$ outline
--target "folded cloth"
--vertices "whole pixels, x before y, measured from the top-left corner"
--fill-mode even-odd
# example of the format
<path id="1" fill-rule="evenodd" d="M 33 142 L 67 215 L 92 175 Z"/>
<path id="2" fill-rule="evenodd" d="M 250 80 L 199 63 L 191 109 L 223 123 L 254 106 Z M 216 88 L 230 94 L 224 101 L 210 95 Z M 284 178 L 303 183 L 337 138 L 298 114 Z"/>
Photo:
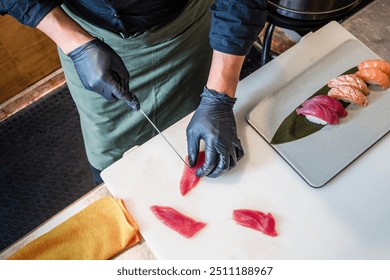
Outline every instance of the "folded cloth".
<path id="1" fill-rule="evenodd" d="M 8 259 L 37 260 L 80 260 L 84 259 L 95 260 L 109 259 L 126 249 L 140 241 L 141 237 L 136 223 L 126 209 L 121 199 L 115 199 L 109 195 L 96 201 L 45 234 L 39 237 L 16 252 Z"/>

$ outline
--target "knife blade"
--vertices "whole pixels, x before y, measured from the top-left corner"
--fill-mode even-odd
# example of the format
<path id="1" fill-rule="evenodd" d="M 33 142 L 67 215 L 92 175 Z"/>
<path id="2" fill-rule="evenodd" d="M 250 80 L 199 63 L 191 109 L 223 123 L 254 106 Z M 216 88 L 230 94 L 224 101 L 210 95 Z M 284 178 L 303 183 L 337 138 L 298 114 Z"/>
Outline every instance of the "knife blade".
<path id="1" fill-rule="evenodd" d="M 170 142 L 151 120 L 142 109 L 139 109 L 139 110 L 148 121 L 154 128 L 162 137 L 165 141 L 172 149 L 177 155 L 189 170 L 195 175 L 196 175 L 194 171 L 193 171 L 189 165 L 183 158 Z"/>

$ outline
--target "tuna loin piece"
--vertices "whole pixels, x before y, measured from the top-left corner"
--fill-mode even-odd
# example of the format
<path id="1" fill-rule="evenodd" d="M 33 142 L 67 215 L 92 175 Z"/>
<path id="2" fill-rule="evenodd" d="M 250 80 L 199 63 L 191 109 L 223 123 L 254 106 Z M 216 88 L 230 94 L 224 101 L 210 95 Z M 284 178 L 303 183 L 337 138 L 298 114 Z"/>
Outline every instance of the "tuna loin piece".
<path id="1" fill-rule="evenodd" d="M 240 225 L 262 232 L 267 235 L 274 237 L 278 235 L 275 229 L 275 221 L 271 213 L 266 214 L 260 211 L 253 210 L 247 209 L 237 209 L 233 211 L 233 219 Z"/>
<path id="2" fill-rule="evenodd" d="M 207 224 L 205 223 L 196 221 L 189 217 L 184 215 L 178 211 L 171 207 L 154 205 L 150 207 L 151 210 L 156 217 L 164 224 L 178 233 L 187 238 L 191 238 L 193 236 Z"/>
<path id="3" fill-rule="evenodd" d="M 200 151 L 198 155 L 197 161 L 195 165 L 189 169 L 188 166 L 184 166 L 183 172 L 182 175 L 180 182 L 180 191 L 183 196 L 184 196 L 192 189 L 197 185 L 200 180 L 200 178 L 196 176 L 196 170 L 200 167 L 202 166 L 205 161 L 205 153 L 204 151 Z M 188 155 L 186 158 L 186 162 L 188 162 Z"/>

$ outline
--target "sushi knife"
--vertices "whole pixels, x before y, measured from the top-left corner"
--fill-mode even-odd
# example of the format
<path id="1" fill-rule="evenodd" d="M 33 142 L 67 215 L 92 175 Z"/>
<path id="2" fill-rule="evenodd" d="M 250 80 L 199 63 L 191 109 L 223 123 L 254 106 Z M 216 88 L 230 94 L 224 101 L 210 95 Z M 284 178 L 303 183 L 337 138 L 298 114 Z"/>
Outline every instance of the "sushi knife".
<path id="1" fill-rule="evenodd" d="M 192 173 L 196 175 L 194 171 L 193 171 L 189 165 L 183 158 L 170 142 L 164 135 L 157 127 L 152 121 L 145 113 L 142 109 L 139 109 L 139 110 L 148 121 L 154 128 L 162 137 L 166 142 L 173 150 L 178 156 L 185 165 L 186 166 L 187 166 Z"/>

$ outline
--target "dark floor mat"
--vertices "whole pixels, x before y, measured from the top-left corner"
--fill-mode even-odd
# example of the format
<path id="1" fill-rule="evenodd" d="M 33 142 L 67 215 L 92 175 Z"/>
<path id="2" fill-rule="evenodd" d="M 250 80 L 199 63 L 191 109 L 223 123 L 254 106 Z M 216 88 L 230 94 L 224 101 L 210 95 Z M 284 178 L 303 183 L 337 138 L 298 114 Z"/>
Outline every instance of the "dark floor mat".
<path id="1" fill-rule="evenodd" d="M 86 157 L 80 129 L 78 113 L 66 85 L 19 112 L 13 116 L 0 123 L 0 251 L 9 246 L 95 187 Z M 245 61 L 241 74 L 240 79 L 244 78 L 260 67 L 259 63 L 260 54 L 253 48 Z"/>
<path id="2" fill-rule="evenodd" d="M 4 249 L 44 222 L 55 214 L 95 187 L 86 157 L 80 129 L 78 113 L 66 86 L 64 86 L 0 123 L 0 251 Z"/>

